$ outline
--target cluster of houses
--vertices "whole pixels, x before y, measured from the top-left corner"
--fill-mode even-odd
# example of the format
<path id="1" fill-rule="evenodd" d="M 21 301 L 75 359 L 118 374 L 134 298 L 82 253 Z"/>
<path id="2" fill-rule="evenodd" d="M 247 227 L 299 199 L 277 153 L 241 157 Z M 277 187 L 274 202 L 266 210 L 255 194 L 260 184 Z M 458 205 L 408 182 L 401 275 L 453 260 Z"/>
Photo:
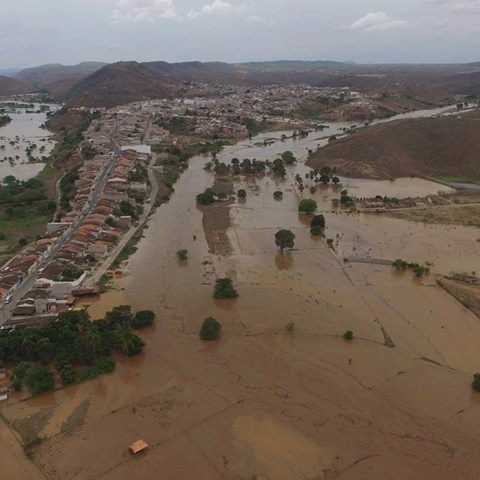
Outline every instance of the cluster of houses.
<path id="1" fill-rule="evenodd" d="M 8 303 L 12 293 L 34 273 L 36 279 L 32 286 L 16 304 L 7 323 L 18 324 L 47 320 L 63 309 L 71 307 L 78 297 L 95 293 L 95 287 L 85 288 L 85 280 L 103 261 L 111 261 L 109 254 L 135 220 L 131 213 L 138 209 L 138 204 L 146 200 L 148 189 L 147 163 L 150 156 L 131 150 L 124 150 L 114 156 L 104 125 L 99 129 L 94 121 L 85 135 L 86 140 L 80 148 L 90 145 L 95 145 L 95 153 L 90 159 L 83 159 L 73 184 L 73 194 L 69 202 L 70 208 L 55 222 L 48 223 L 45 235 L 25 248 L 0 269 L 0 301 Z M 143 171 L 143 176 L 137 174 L 132 180 L 132 172 Z"/>

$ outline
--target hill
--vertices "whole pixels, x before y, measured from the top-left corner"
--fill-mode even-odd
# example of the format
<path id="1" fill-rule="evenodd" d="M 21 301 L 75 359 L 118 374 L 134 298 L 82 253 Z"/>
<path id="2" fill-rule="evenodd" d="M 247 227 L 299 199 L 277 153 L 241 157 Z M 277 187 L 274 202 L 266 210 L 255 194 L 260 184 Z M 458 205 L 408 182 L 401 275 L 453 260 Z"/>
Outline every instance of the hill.
<path id="1" fill-rule="evenodd" d="M 18 94 L 30 93 L 34 91 L 34 88 L 29 84 L 19 80 L 4 76 L 0 76 L 0 96 L 8 96 Z"/>
<path id="2" fill-rule="evenodd" d="M 60 95 L 64 93 L 76 83 L 82 79 L 88 76 L 107 64 L 99 62 L 83 62 L 76 65 L 48 64 L 22 70 L 14 75 L 14 78 L 31 84 L 38 88 L 48 89 L 53 95 Z"/>
<path id="3" fill-rule="evenodd" d="M 473 94 L 478 89 L 480 70 L 476 66 L 454 65 L 360 65 L 335 62 L 310 62 L 294 61 L 260 62 L 233 64 L 217 62 L 194 62 L 172 63 L 159 61 L 146 63 L 130 62 L 121 62 L 105 66 L 75 84 L 65 93 L 65 97 L 70 104 L 77 106 L 112 106 L 133 101 L 168 96 L 180 91 L 184 86 L 184 82 L 222 83 L 250 85 L 279 84 L 307 84 L 319 87 L 350 87 L 360 91 L 417 96 L 416 92 L 420 92 L 421 100 L 436 102 L 452 93 L 460 93 Z"/>
<path id="4" fill-rule="evenodd" d="M 352 177 L 382 179 L 417 175 L 437 177 L 442 176 L 461 176 L 473 179 L 480 179 L 480 138 L 478 134 L 480 126 L 480 115 L 462 118 L 450 117 L 407 120 L 381 124 L 363 129 L 345 138 L 337 140 L 312 154 L 306 164 L 313 168 L 325 165 L 336 166 L 340 174 Z"/>

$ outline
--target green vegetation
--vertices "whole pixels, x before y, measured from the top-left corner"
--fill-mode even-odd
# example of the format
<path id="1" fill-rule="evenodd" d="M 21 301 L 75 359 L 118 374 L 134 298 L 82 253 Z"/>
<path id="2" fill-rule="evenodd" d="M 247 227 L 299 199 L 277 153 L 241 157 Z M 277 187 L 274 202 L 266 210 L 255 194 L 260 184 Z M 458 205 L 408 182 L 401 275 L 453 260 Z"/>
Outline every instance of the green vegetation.
<path id="1" fill-rule="evenodd" d="M 64 268 L 61 274 L 58 276 L 57 281 L 64 282 L 71 282 L 76 280 L 83 274 L 83 270 L 74 264 L 65 264 Z"/>
<path id="2" fill-rule="evenodd" d="M 233 281 L 229 278 L 218 278 L 215 284 L 213 297 L 216 299 L 233 299 L 238 297 L 238 293 L 233 285 Z"/>
<path id="3" fill-rule="evenodd" d="M 348 341 L 349 341 L 353 340 L 354 336 L 353 332 L 351 330 L 347 330 L 343 335 L 344 339 Z"/>
<path id="4" fill-rule="evenodd" d="M 140 352 L 145 344 L 132 330 L 153 324 L 154 316 L 153 312 L 146 310 L 133 314 L 130 306 L 120 306 L 107 313 L 104 319 L 92 322 L 86 310 L 70 310 L 61 313 L 56 321 L 52 321 L 35 329 L 22 327 L 11 331 L 0 331 L 0 362 L 17 364 L 11 378 L 13 388 L 20 389 L 25 383 L 34 395 L 43 391 L 50 390 L 54 387 L 52 374 L 45 365 L 53 363 L 64 384 L 79 382 L 113 370 L 115 364 L 111 356 L 114 351 L 120 351 L 127 355 L 134 355 Z"/>
<path id="5" fill-rule="evenodd" d="M 344 205 L 342 206 L 350 207 L 354 206 L 354 202 L 353 198 L 348 195 L 348 191 L 347 190 L 343 190 L 341 193 L 340 204 Z"/>
<path id="6" fill-rule="evenodd" d="M 196 198 L 197 203 L 201 205 L 208 205 L 214 202 L 215 202 L 215 195 L 212 189 L 211 188 L 207 188 L 204 192 L 197 195 Z"/>
<path id="7" fill-rule="evenodd" d="M 199 333 L 201 339 L 207 341 L 211 341 L 216 339 L 220 336 L 221 328 L 221 324 L 217 320 L 212 317 L 208 317 L 203 321 L 202 326 Z"/>
<path id="8" fill-rule="evenodd" d="M 293 322 L 289 322 L 286 327 L 286 331 L 290 333 L 293 333 L 295 329 L 295 323 Z"/>
<path id="9" fill-rule="evenodd" d="M 473 377 L 472 387 L 475 391 L 480 392 L 480 373 L 475 373 Z"/>
<path id="10" fill-rule="evenodd" d="M 37 395 L 43 392 L 49 391 L 54 388 L 54 382 L 53 375 L 47 366 L 40 364 L 25 362 L 23 362 L 13 369 L 11 377 L 11 386 L 16 390 L 20 390 L 24 384 L 29 388 L 32 395 Z"/>
<path id="11" fill-rule="evenodd" d="M 277 200 L 282 200 L 283 198 L 283 192 L 281 191 L 275 191 L 273 194 L 274 199 Z"/>
<path id="12" fill-rule="evenodd" d="M 8 115 L 0 115 L 0 128 L 5 126 L 9 124 L 12 120 L 12 118 Z"/>
<path id="13" fill-rule="evenodd" d="M 176 256 L 179 261 L 183 261 L 187 260 L 188 256 L 188 252 L 186 249 L 182 249 L 178 251 L 177 250 Z"/>
<path id="14" fill-rule="evenodd" d="M 311 199 L 302 199 L 299 204 L 298 209 L 299 213 L 307 214 L 312 215 L 310 214 L 314 214 L 318 207 L 316 201 Z"/>
<path id="15" fill-rule="evenodd" d="M 293 248 L 294 246 L 295 234 L 289 230 L 285 229 L 283 229 L 278 231 L 275 235 L 275 241 L 276 244 L 280 249 L 283 254 L 284 249 L 289 248 Z"/>
<path id="16" fill-rule="evenodd" d="M 429 273 L 429 268 L 424 266 L 417 263 L 408 262 L 401 259 L 396 259 L 392 264 L 392 268 L 398 271 L 405 271 L 408 269 L 412 270 L 416 277 L 421 277 Z"/>
<path id="17" fill-rule="evenodd" d="M 110 290 L 113 281 L 112 277 L 106 274 L 103 274 L 100 278 L 99 282 L 98 283 L 99 293 L 105 293 Z"/>
<path id="18" fill-rule="evenodd" d="M 74 184 L 79 178 L 79 172 L 78 168 L 74 168 L 64 175 L 60 181 L 60 193 L 61 191 L 60 205 L 64 210 L 68 210 L 70 207 L 70 202 L 75 194 L 75 189 Z"/>
<path id="19" fill-rule="evenodd" d="M 239 189 L 237 193 L 237 195 L 238 197 L 243 199 L 247 197 L 247 193 L 246 190 L 242 189 Z"/>
<path id="20" fill-rule="evenodd" d="M 293 165 L 297 160 L 294 154 L 290 151 L 285 151 L 281 156 L 282 159 L 285 163 L 289 165 Z"/>
<path id="21" fill-rule="evenodd" d="M 25 181 L 20 181 L 10 174 L 3 179 L 3 184 L 0 184 L 0 204 L 19 204 L 24 203 L 28 204 L 48 199 L 44 186 L 41 181 L 35 178 Z"/>
<path id="22" fill-rule="evenodd" d="M 323 232 L 325 228 L 325 219 L 324 215 L 315 215 L 312 219 L 310 225 L 310 230 L 312 235 L 317 236 L 321 235 Z"/>
<path id="23" fill-rule="evenodd" d="M 122 262 L 126 261 L 132 255 L 137 251 L 137 247 L 129 242 L 125 246 L 120 252 L 112 263 L 110 268 L 118 268 Z"/>

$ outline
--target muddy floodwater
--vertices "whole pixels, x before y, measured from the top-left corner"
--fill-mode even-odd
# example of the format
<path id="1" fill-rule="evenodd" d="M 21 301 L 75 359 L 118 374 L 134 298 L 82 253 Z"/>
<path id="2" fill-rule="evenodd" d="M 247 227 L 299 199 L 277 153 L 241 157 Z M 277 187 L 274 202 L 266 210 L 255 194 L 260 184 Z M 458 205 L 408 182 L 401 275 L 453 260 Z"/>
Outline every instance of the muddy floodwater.
<path id="1" fill-rule="evenodd" d="M 36 162 L 41 162 L 42 157 L 48 157 L 53 149 L 55 143 L 52 138 L 52 134 L 48 130 L 41 128 L 47 119 L 47 112 L 39 112 L 41 104 L 33 104 L 33 108 L 15 108 L 11 111 L 5 112 L 11 117 L 12 121 L 5 126 L 0 128 L 0 180 L 11 174 L 20 180 L 27 180 L 37 175 L 44 168 L 44 163 L 33 163 L 28 157 L 27 152 L 27 148 L 31 148 L 31 157 Z M 47 105 L 51 111 L 56 111 L 59 107 L 56 105 Z"/>
<path id="2" fill-rule="evenodd" d="M 294 175 L 308 171 L 303 164 L 288 168 L 287 179 L 236 178 L 234 188 L 246 188 L 247 199 L 209 207 L 228 212 L 228 222 L 204 222 L 204 216 L 213 213 L 195 206 L 195 195 L 214 183 L 213 175 L 203 169 L 209 158 L 195 157 L 177 183 L 171 199 L 155 211 L 135 254 L 130 259 L 126 276 L 115 283 L 115 289 L 91 302 L 90 313 L 97 319 L 113 306 L 127 302 L 135 309 L 152 308 L 157 314 L 156 324 L 142 335 L 147 343 L 143 354 L 131 359 L 119 358 L 115 372 L 89 382 L 21 403 L 11 399 L 1 414 L 18 433 L 44 438 L 30 451 L 36 465 L 52 479 L 157 479 L 199 480 L 386 479 L 477 479 L 480 468 L 480 397 L 472 392 L 470 379 L 479 366 L 480 320 L 435 284 L 435 273 L 478 268 L 480 234 L 477 229 L 416 224 L 382 217 L 345 213 L 331 206 L 343 187 L 367 195 L 411 196 L 435 193 L 449 187 L 418 179 L 401 179 L 386 183 L 342 178 L 342 187 L 319 187 L 314 194 L 297 191 Z M 219 160 L 230 161 L 232 157 L 274 160 L 279 153 L 290 149 L 302 160 L 308 149 L 324 141 L 325 132 L 316 132 L 303 139 L 280 141 L 281 133 L 265 134 L 223 150 Z M 386 265 L 342 261 L 345 256 L 430 261 L 433 272 L 421 280 L 409 272 L 395 273 Z M 327 221 L 326 238 L 333 238 L 333 250 L 324 239 L 311 238 L 307 219 L 296 212 L 301 197 L 315 198 Z M 216 301 L 211 297 L 215 278 L 227 276 L 233 278 L 240 297 L 233 301 Z M 210 315 L 223 324 L 220 340 L 203 344 L 197 336 L 201 324 Z M 275 248 L 274 235 L 279 228 L 290 228 L 296 235 L 294 250 L 283 255 Z M 151 445 L 146 454 L 134 459 L 126 452 L 129 445 L 140 437 Z M 179 264 L 175 252 L 188 249 L 188 260 Z M 345 330 L 354 331 L 354 341 L 343 340 Z M 284 191 L 282 201 L 273 200 L 274 190 Z M 329 135 L 343 127 L 331 125 Z"/>

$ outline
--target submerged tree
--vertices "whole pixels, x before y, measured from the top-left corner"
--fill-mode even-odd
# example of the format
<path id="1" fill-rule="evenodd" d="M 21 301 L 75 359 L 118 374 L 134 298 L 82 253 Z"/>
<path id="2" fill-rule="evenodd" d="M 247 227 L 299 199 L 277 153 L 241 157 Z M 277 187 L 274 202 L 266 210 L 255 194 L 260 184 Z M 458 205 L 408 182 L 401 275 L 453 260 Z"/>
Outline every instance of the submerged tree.
<path id="1" fill-rule="evenodd" d="M 212 317 L 208 317 L 208 318 L 204 320 L 201 328 L 199 333 L 202 340 L 209 341 L 217 339 L 219 337 L 221 330 L 221 324 L 217 320 Z"/>
<path id="2" fill-rule="evenodd" d="M 278 231 L 275 235 L 275 242 L 276 244 L 280 249 L 283 254 L 284 249 L 289 248 L 293 248 L 294 246 L 295 234 L 289 230 L 285 229 L 283 229 Z"/>
<path id="3" fill-rule="evenodd" d="M 214 289 L 214 293 L 213 295 L 215 299 L 229 299 L 238 297 L 238 293 L 233 285 L 233 281 L 229 278 L 221 278 L 216 280 L 216 283 Z"/>

